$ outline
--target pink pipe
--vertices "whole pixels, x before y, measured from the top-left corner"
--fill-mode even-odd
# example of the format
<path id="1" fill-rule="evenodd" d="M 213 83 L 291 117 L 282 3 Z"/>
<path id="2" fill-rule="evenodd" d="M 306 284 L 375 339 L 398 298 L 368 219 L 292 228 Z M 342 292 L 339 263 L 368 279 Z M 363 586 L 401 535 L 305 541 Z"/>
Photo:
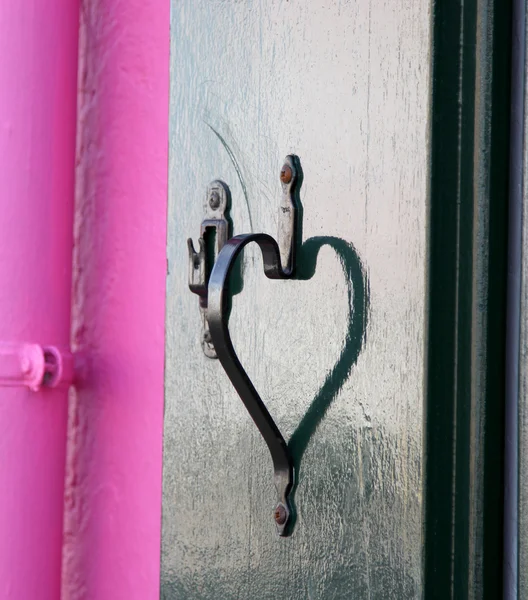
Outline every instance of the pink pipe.
<path id="1" fill-rule="evenodd" d="M 4 349 L 21 344 L 50 345 L 68 351 L 70 334 L 71 275 L 76 107 L 78 28 L 78 3 L 74 0 L 0 1 L 0 241 L 0 341 Z M 67 413 L 67 387 L 31 389 L 18 380 L 0 389 L 0 598 L 8 600 L 58 600 L 60 592 L 63 506 Z M 3 370 L 12 368 L 6 363 Z"/>
<path id="2" fill-rule="evenodd" d="M 67 472 L 63 600 L 158 600 L 159 596 L 160 536 L 164 366 L 164 301 L 165 297 L 169 50 L 169 0 L 84 0 L 81 11 L 79 121 L 74 273 L 73 348 L 86 358 L 86 375 L 74 394 L 69 433 L 69 454 Z"/>

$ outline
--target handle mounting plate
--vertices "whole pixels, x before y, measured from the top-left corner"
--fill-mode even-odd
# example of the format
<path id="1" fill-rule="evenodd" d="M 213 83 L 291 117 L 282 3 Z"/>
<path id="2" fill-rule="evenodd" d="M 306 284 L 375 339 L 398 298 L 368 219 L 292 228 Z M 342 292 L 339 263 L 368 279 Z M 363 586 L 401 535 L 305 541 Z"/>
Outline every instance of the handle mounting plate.
<path id="1" fill-rule="evenodd" d="M 230 194 L 228 186 L 220 180 L 214 180 L 208 185 L 205 203 L 205 216 L 201 224 L 199 243 L 199 250 L 195 251 L 191 237 L 187 240 L 189 255 L 189 287 L 191 291 L 199 296 L 199 304 L 202 321 L 202 336 L 201 341 L 204 354 L 210 358 L 216 358 L 216 351 L 211 341 L 206 315 L 208 296 L 208 280 L 214 263 L 221 250 L 229 238 L 229 222 L 227 218 L 230 205 Z"/>

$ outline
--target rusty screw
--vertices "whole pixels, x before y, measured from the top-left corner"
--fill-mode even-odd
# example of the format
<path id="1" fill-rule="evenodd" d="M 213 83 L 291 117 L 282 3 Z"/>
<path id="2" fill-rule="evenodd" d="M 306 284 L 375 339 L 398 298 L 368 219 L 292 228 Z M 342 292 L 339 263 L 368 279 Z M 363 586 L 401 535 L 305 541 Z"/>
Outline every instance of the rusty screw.
<path id="1" fill-rule="evenodd" d="M 285 184 L 289 184 L 291 182 L 293 175 L 291 167 L 287 164 L 284 164 L 281 170 L 280 177 L 281 182 Z"/>
<path id="2" fill-rule="evenodd" d="M 220 197 L 218 193 L 219 192 L 213 191 L 210 196 L 209 200 L 209 204 L 212 209 L 215 210 L 219 208 L 220 204 Z"/>
<path id="3" fill-rule="evenodd" d="M 287 519 L 287 513 L 285 508 L 282 504 L 278 504 L 274 512 L 274 518 L 276 523 L 280 526 L 284 525 Z"/>

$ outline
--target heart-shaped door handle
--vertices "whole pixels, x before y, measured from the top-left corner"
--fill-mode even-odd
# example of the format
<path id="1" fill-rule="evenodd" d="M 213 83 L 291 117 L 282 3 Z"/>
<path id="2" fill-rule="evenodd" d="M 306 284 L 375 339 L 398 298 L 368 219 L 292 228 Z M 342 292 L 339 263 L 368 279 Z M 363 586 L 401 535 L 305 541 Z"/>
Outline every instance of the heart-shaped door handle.
<path id="1" fill-rule="evenodd" d="M 228 326 L 227 294 L 230 275 L 237 258 L 245 246 L 254 242 L 260 247 L 263 256 L 264 274 L 271 279 L 288 279 L 294 274 L 296 245 L 298 232 L 296 198 L 300 181 L 300 169 L 297 156 L 289 155 L 285 160 L 280 177 L 283 191 L 279 214 L 278 241 L 264 233 L 238 235 L 224 242 L 214 262 L 207 282 L 202 286 L 201 305 L 205 310 L 208 332 L 207 342 L 214 348 L 214 353 L 206 352 L 207 357 L 216 355 L 265 441 L 272 457 L 274 472 L 274 481 L 279 500 L 273 514 L 279 535 L 285 536 L 291 516 L 289 496 L 294 480 L 294 470 L 292 460 L 285 440 L 236 355 L 231 339 Z M 195 253 L 190 241 L 190 287 L 196 294 L 196 275 L 207 277 L 207 265 L 199 262 L 207 253 L 203 250 L 205 242 L 200 238 L 200 254 Z M 222 189 L 228 188 L 222 183 Z"/>

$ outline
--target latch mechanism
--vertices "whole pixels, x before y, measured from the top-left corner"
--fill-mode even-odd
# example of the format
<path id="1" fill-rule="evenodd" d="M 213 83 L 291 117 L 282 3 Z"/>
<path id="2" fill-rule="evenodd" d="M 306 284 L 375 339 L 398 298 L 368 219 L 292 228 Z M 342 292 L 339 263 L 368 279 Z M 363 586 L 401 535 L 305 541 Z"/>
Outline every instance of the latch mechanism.
<path id="1" fill-rule="evenodd" d="M 205 207 L 205 217 L 201 224 L 198 253 L 194 248 L 192 238 L 188 238 L 189 260 L 189 287 L 191 291 L 199 296 L 199 304 L 203 327 L 202 332 L 202 347 L 205 355 L 211 358 L 217 358 L 216 352 L 211 340 L 206 314 L 208 299 L 208 280 L 214 263 L 221 250 L 229 238 L 229 224 L 227 218 L 229 208 L 230 196 L 228 185 L 219 180 L 215 180 L 208 186 Z"/>

